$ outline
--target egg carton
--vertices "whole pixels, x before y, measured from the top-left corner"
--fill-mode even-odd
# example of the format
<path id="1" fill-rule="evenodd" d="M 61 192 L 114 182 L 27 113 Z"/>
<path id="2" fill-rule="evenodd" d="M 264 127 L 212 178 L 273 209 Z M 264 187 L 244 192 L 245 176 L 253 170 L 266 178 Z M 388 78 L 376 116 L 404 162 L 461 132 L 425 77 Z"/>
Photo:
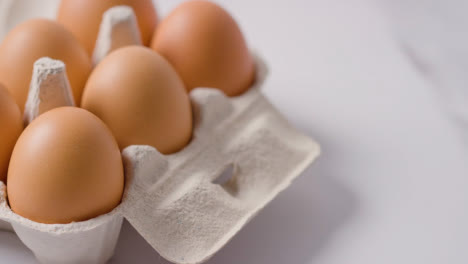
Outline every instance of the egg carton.
<path id="1" fill-rule="evenodd" d="M 189 93 L 193 111 L 194 128 L 192 140 L 185 148 L 175 154 L 163 155 L 151 146 L 129 146 L 122 151 L 124 163 L 126 184 L 121 204 L 110 212 L 87 221 L 64 224 L 45 224 L 32 221 L 15 214 L 8 205 L 6 186 L 0 182 L 0 218 L 10 225 L 21 240 L 35 255 L 40 263 L 106 263 L 113 255 L 124 217 L 145 240 L 164 258 L 174 263 L 183 264 L 203 263 L 218 251 L 251 219 L 310 165 L 319 155 L 321 149 L 315 141 L 293 128 L 281 114 L 274 108 L 260 91 L 267 74 L 267 67 L 259 56 L 254 55 L 256 66 L 256 82 L 248 91 L 238 97 L 226 97 L 220 90 L 209 88 L 196 88 Z M 35 63 L 29 94 L 25 109 L 25 123 L 31 122 L 36 117 L 51 108 L 74 104 L 64 63 L 44 57 Z"/>

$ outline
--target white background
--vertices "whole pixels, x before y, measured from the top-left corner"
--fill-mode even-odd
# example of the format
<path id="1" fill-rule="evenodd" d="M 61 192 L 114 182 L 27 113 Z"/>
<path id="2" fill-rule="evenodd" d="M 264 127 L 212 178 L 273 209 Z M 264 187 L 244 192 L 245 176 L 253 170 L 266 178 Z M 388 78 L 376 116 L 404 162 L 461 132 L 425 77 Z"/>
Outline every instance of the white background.
<path id="1" fill-rule="evenodd" d="M 462 1 L 435 1 L 307 0 L 283 1 L 218 1 L 232 13 L 239 23 L 250 45 L 262 54 L 270 66 L 271 74 L 264 87 L 265 94 L 297 127 L 320 142 L 323 149 L 322 157 L 239 233 L 232 241 L 207 263 L 239 263 L 272 264 L 294 263 L 305 264 L 361 264 L 365 263 L 468 264 L 468 205 L 468 176 L 466 122 L 464 93 L 467 88 L 468 54 L 466 6 Z M 126 222 L 112 263 L 166 263 Z M 13 234 L 0 232 L 0 263 L 35 263 L 32 255 Z M 25 9 L 22 3 L 28 2 L 28 11 L 23 16 L 54 14 L 44 3 L 56 1 L 33 1 L 17 0 L 13 10 Z M 164 16 L 181 1 L 157 1 L 159 13 Z"/>

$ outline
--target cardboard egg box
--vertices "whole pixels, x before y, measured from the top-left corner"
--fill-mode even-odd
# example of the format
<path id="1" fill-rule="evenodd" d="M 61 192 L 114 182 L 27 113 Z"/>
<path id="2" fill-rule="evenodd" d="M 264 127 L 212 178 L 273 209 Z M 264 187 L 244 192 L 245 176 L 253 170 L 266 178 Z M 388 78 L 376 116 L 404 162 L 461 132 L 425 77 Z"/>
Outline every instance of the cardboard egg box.
<path id="1" fill-rule="evenodd" d="M 35 255 L 40 263 L 105 263 L 112 257 L 124 217 L 160 255 L 171 262 L 182 264 L 202 263 L 218 251 L 251 219 L 276 196 L 290 185 L 291 181 L 313 162 L 320 153 L 320 147 L 315 141 L 293 128 L 285 119 L 268 101 L 260 91 L 267 74 L 267 69 L 261 58 L 254 54 L 256 65 L 256 81 L 248 91 L 238 97 L 227 97 L 221 91 L 211 88 L 197 88 L 189 92 L 193 111 L 194 127 L 192 141 L 182 150 L 172 155 L 163 155 L 151 146 L 129 146 L 122 151 L 125 169 L 126 185 L 121 204 L 109 213 L 86 221 L 67 224 L 44 224 L 31 221 L 16 214 L 9 208 L 4 184 L 0 182 L 0 218 L 10 225 L 21 240 Z M 75 105 L 63 63 L 49 58 L 43 58 L 35 62 L 29 94 L 25 109 L 25 123 L 29 122 L 42 113 L 56 107 Z M 104 16 L 95 52 L 93 57 L 96 63 L 119 45 L 113 42 L 114 36 L 123 32 L 133 32 L 128 39 L 136 39 L 136 27 L 133 14 L 120 8 L 108 10 Z"/>

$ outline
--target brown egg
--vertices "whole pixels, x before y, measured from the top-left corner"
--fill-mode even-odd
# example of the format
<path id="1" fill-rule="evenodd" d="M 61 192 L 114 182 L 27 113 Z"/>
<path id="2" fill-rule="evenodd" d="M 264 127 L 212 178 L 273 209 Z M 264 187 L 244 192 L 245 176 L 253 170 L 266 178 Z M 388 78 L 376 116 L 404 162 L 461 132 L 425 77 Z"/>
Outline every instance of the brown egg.
<path id="1" fill-rule="evenodd" d="M 98 65 L 91 75 L 87 83 L 83 97 L 82 107 L 90 111 L 102 119 L 112 131 L 122 149 L 130 145 L 149 145 L 154 147 L 164 154 L 176 152 L 185 146 L 191 138 L 192 126 L 192 116 L 190 102 L 182 81 L 170 64 L 160 55 L 148 48 L 140 46 L 132 46 L 122 48 L 111 53 Z"/>
<path id="2" fill-rule="evenodd" d="M 79 108 L 71 107 L 61 107 L 49 111 L 36 118 L 24 131 L 20 137 L 13 151 L 9 168 L 7 182 L 7 192 L 11 208 L 16 213 L 31 220 L 42 223 L 69 223 L 73 221 L 83 221 L 108 212 L 117 206 L 120 202 L 124 186 L 124 176 L 121 155 L 117 144 L 110 131 L 101 120 L 87 111 Z"/>
<path id="3" fill-rule="evenodd" d="M 92 69 L 92 63 L 85 51 L 71 33 L 61 25 L 55 22 L 43 19 L 34 19 L 23 23 L 14 28 L 6 37 L 0 47 L 0 82 L 4 83 L 7 88 L 13 96 L 21 110 L 23 111 L 27 96 L 32 75 L 33 65 L 36 60 L 42 57 L 49 57 L 54 59 L 61 60 L 66 64 L 68 76 L 76 103 L 79 104 L 83 88 Z"/>
<path id="4" fill-rule="evenodd" d="M 89 55 L 92 55 L 101 23 L 102 17 L 105 11 L 112 7 L 120 5 L 126 5 L 132 7 L 137 18 L 143 44 L 147 46 L 150 44 L 151 38 L 157 23 L 157 16 L 154 5 L 151 0 L 76 0 L 62 0 L 58 11 L 57 18 L 58 22 L 62 24 L 75 35 L 86 49 Z"/>
<path id="5" fill-rule="evenodd" d="M 218 88 L 230 96 L 239 95 L 249 88 L 254 79 L 254 61 L 248 49 L 243 36 L 235 21 L 228 13 L 216 4 L 206 1 L 189 1 L 178 6 L 159 26 L 152 39 L 152 48 L 165 57 L 182 77 L 189 91 L 196 87 L 207 87 Z"/>
<path id="6" fill-rule="evenodd" d="M 5 182 L 9 162 L 12 151 L 15 144 L 23 128 L 23 124 L 20 110 L 15 101 L 8 91 L 4 86 L 0 84 L 0 180 Z"/>

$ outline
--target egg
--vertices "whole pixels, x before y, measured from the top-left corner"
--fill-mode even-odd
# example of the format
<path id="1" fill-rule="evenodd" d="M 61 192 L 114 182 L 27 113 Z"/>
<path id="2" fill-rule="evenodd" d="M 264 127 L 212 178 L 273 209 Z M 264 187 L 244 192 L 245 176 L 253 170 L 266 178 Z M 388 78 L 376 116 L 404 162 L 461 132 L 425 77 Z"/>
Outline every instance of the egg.
<path id="1" fill-rule="evenodd" d="M 188 1 L 180 5 L 162 21 L 154 35 L 151 47 L 162 55 L 171 63 L 182 78 L 189 91 L 197 87 L 204 87 L 219 88 L 226 94 L 230 96 L 239 95 L 248 89 L 254 81 L 254 75 L 255 71 L 254 62 L 239 28 L 235 21 L 226 11 L 216 4 L 206 1 Z"/>
<path id="2" fill-rule="evenodd" d="M 167 154 L 175 152 L 181 149 L 190 141 L 192 130 L 192 113 L 189 99 L 182 81 L 170 64 L 160 55 L 148 48 L 141 46 L 129 46 L 117 50 L 111 53 L 100 62 L 91 75 L 86 85 L 83 97 L 82 107 L 93 113 L 104 121 L 109 127 L 115 136 L 121 149 L 131 145 L 149 145 L 154 147 L 162 153 Z"/>
<path id="3" fill-rule="evenodd" d="M 11 209 L 17 214 L 37 222 L 51 224 L 61 224 L 86 220 L 109 212 L 120 203 L 124 186 L 124 176 L 122 158 L 117 144 L 110 131 L 102 121 L 94 115 L 83 109 L 72 107 L 61 107 L 49 111 L 36 118 L 24 131 L 19 138 L 12 154 L 7 177 L 7 193 Z"/>
<path id="4" fill-rule="evenodd" d="M 57 17 L 58 22 L 62 24 L 74 34 L 85 48 L 90 56 L 92 55 L 102 19 L 103 13 L 112 7 L 122 5 L 130 6 L 134 11 L 138 22 L 143 44 L 149 46 L 152 35 L 156 27 L 157 21 L 157 16 L 154 5 L 151 0 L 78 0 L 62 0 L 59 6 Z"/>
<path id="5" fill-rule="evenodd" d="M 48 57 L 63 61 L 66 65 L 68 76 L 76 103 L 79 104 L 84 86 L 89 75 L 92 69 L 92 62 L 86 52 L 72 34 L 61 25 L 53 21 L 42 19 L 32 19 L 17 26 L 8 34 L 0 46 L 0 82 L 4 84 L 13 96 L 21 110 L 23 111 L 27 96 L 32 75 L 33 65 L 35 61 L 42 57 Z"/>
<path id="6" fill-rule="evenodd" d="M 4 86 L 0 84 L 0 180 L 5 182 L 9 162 L 12 151 L 17 139 L 19 136 L 23 128 L 23 124 L 20 110 L 15 101 L 8 91 Z"/>

